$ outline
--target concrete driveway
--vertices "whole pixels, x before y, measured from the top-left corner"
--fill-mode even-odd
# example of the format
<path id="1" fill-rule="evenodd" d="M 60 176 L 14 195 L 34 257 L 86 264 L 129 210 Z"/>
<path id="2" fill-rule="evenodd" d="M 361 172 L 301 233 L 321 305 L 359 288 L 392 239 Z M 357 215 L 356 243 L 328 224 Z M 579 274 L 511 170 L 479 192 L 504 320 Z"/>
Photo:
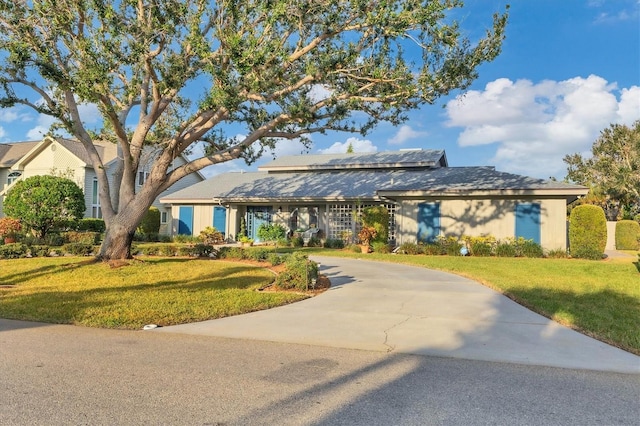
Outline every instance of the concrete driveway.
<path id="1" fill-rule="evenodd" d="M 325 257 L 313 257 L 321 266 L 321 271 L 331 279 L 332 287 L 322 295 L 293 304 L 269 310 L 204 322 L 160 328 L 156 332 L 203 335 L 412 354 L 557 367 L 640 374 L 640 357 L 585 336 L 530 311 L 498 293 L 474 281 L 451 274 L 417 267 L 360 260 Z"/>

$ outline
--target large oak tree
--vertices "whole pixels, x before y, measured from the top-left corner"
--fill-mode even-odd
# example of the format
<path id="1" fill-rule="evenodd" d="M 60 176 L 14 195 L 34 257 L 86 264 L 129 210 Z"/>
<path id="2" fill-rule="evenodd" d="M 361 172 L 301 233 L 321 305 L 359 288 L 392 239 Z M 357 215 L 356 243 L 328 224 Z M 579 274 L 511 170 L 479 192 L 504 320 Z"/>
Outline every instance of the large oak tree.
<path id="1" fill-rule="evenodd" d="M 486 32 L 472 44 L 454 17 L 463 15 L 461 0 L 263 0 L 161 0 L 0 0 L 0 106 L 25 105 L 57 119 L 62 129 L 77 138 L 86 148 L 98 177 L 106 235 L 99 255 L 104 259 L 129 258 L 133 233 L 155 197 L 185 176 L 210 165 L 238 158 L 252 159 L 281 139 L 303 139 L 310 134 L 332 130 L 367 133 L 379 122 L 402 123 L 406 112 L 457 89 L 465 89 L 477 76 L 477 67 L 499 55 L 506 22 L 506 13 L 497 13 Z M 93 142 L 97 138 L 116 142 L 123 153 L 120 173 L 111 185 Z M 154 144 L 158 153 L 148 179 L 137 193 L 134 181 L 144 146 Z M 104 123 L 98 130 L 85 127 L 80 107 L 84 103 L 97 104 Z M 206 154 L 172 169 L 173 159 L 201 143 L 206 145 Z"/>
<path id="2" fill-rule="evenodd" d="M 630 213 L 636 213 L 640 207 L 640 120 L 636 120 L 631 126 L 619 124 L 613 124 L 603 130 L 591 148 L 591 156 L 586 158 L 578 153 L 565 156 L 564 161 L 568 167 L 567 180 L 591 187 L 591 192 L 587 202 L 597 204 L 604 208 L 609 220 L 617 220 L 621 209 L 625 209 Z"/>

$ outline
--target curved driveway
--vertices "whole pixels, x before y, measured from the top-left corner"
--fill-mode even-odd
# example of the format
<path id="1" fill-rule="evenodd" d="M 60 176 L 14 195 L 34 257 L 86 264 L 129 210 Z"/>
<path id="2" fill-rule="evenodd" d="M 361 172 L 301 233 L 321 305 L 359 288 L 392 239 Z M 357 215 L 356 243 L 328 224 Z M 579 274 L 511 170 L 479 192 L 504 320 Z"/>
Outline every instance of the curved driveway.
<path id="1" fill-rule="evenodd" d="M 329 276 L 333 286 L 321 295 L 293 304 L 269 310 L 204 322 L 159 328 L 156 332 L 168 332 L 358 349 L 559 367 L 632 373 L 640 373 L 640 357 L 610 346 L 564 327 L 521 306 L 502 295 L 474 281 L 451 274 L 410 266 L 361 260 L 326 257 L 313 257 L 321 266 L 321 272 Z"/>

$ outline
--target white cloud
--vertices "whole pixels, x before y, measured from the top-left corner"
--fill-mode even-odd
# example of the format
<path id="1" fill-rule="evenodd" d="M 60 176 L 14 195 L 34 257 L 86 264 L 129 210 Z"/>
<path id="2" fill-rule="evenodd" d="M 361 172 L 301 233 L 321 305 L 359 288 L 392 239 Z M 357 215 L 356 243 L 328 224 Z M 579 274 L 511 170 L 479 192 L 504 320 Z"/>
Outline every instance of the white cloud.
<path id="1" fill-rule="evenodd" d="M 508 79 L 499 79 L 487 84 L 483 91 L 472 91 L 447 103 L 448 127 L 464 127 L 457 140 L 460 146 L 474 146 L 498 144 L 494 160 L 496 166 L 503 170 L 535 176 L 546 177 L 552 176 L 563 177 L 566 173 L 566 166 L 562 160 L 564 155 L 577 152 L 588 152 L 601 131 L 612 123 L 630 124 L 640 117 L 640 87 L 636 86 L 620 90 L 600 77 L 592 75 L 586 78 L 578 77 L 563 81 L 545 81 L 535 84 L 527 80 L 512 81 Z"/>
<path id="2" fill-rule="evenodd" d="M 5 137 L 6 133 L 6 132 L 2 126 L 0 126 L 0 139 Z"/>
<path id="3" fill-rule="evenodd" d="M 408 125 L 402 125 L 394 136 L 388 139 L 388 143 L 392 145 L 403 145 L 406 141 L 417 138 L 422 137 L 427 135 L 427 132 L 423 131 L 417 131 L 413 129 Z"/>
<path id="4" fill-rule="evenodd" d="M 377 152 L 377 147 L 369 140 L 364 140 L 353 137 L 349 137 L 345 142 L 336 142 L 328 148 L 324 149 L 319 149 L 318 152 L 323 154 L 338 153 L 346 153 L 350 144 L 352 146 L 354 152 Z"/>
<path id="5" fill-rule="evenodd" d="M 299 139 L 288 140 L 286 139 L 282 139 L 277 142 L 274 149 L 268 149 L 267 152 L 263 155 L 263 159 L 269 156 L 273 157 L 277 157 L 289 155 L 301 155 L 309 151 Z"/>
<path id="6" fill-rule="evenodd" d="M 319 84 L 312 85 L 312 87 L 307 96 L 311 101 L 315 103 L 321 101 L 330 97 L 332 93 L 332 91 L 328 89 L 324 86 Z"/>
<path id="7" fill-rule="evenodd" d="M 40 114 L 37 118 L 36 122 L 36 126 L 27 131 L 26 136 L 28 140 L 38 140 L 43 138 L 49 131 L 51 126 L 56 120 L 51 117 L 46 115 Z"/>

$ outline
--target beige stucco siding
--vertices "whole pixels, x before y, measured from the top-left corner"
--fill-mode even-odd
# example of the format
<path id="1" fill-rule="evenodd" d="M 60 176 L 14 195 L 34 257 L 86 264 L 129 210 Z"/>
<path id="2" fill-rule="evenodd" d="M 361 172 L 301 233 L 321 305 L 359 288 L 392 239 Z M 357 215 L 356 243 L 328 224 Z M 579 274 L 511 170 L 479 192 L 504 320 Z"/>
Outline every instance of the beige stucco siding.
<path id="1" fill-rule="evenodd" d="M 440 216 L 441 235 L 460 237 L 464 235 L 469 236 L 478 236 L 489 235 L 502 239 L 515 236 L 515 208 L 518 203 L 539 203 L 541 207 L 540 242 L 545 249 L 566 249 L 566 203 L 564 199 L 494 199 L 448 199 L 406 200 L 402 201 L 397 213 L 397 218 L 399 243 L 416 241 L 418 226 L 418 204 L 440 202 Z"/>

